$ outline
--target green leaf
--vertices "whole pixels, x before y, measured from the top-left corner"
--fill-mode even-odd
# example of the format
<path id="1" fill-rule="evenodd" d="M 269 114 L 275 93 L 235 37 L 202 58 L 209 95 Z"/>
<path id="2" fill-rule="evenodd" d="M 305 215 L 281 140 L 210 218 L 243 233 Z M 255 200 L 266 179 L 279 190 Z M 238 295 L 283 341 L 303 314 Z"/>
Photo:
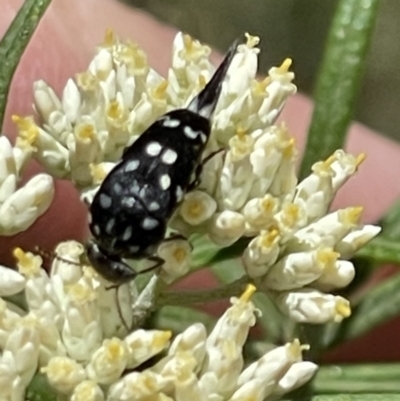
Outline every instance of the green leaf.
<path id="1" fill-rule="evenodd" d="M 57 401 L 57 396 L 53 389 L 49 385 L 45 375 L 37 373 L 32 380 L 28 386 L 26 391 L 25 398 L 28 401 Z"/>
<path id="2" fill-rule="evenodd" d="M 394 205 L 393 205 L 379 223 L 382 228 L 382 232 L 381 236 L 384 236 L 385 238 L 392 239 L 400 240 L 400 202 L 398 202 Z"/>
<path id="3" fill-rule="evenodd" d="M 313 391 L 317 394 L 337 393 L 397 393 L 399 398 L 400 390 L 400 364 L 369 364 L 367 365 L 357 365 L 321 366 L 312 384 Z"/>
<path id="4" fill-rule="evenodd" d="M 316 376 L 316 380 L 333 380 L 356 381 L 378 381 L 376 382 L 392 380 L 399 381 L 400 375 L 400 363 L 375 363 L 373 364 L 359 364 L 337 365 L 324 365 L 320 367 Z"/>
<path id="5" fill-rule="evenodd" d="M 337 149 L 342 147 L 348 126 L 352 119 L 367 54 L 377 14 L 379 0 L 340 0 L 328 35 L 324 56 L 315 88 L 314 93 L 315 108 L 308 136 L 307 144 L 301 168 L 301 177 L 309 175 L 312 164 L 319 160 L 325 159 Z"/>
<path id="6" fill-rule="evenodd" d="M 360 299 L 358 304 L 353 309 L 352 317 L 345 321 L 340 331 L 340 337 L 335 341 L 345 341 L 359 336 L 369 331 L 379 325 L 384 323 L 400 314 L 400 275 L 396 275 L 375 286 L 371 289 Z"/>
<path id="7" fill-rule="evenodd" d="M 220 287 L 209 289 L 193 291 L 183 291 L 185 290 L 162 292 L 157 299 L 157 306 L 160 307 L 164 305 L 170 305 L 177 306 L 179 305 L 186 306 L 194 304 L 203 304 L 209 302 L 217 301 L 223 299 L 228 299 L 232 296 L 239 296 L 246 289 L 246 285 L 249 281 L 247 276 L 243 276 L 236 280 Z"/>
<path id="8" fill-rule="evenodd" d="M 274 303 L 265 293 L 257 292 L 253 297 L 253 302 L 258 310 L 261 312 L 261 316 L 257 317 L 257 322 L 260 324 L 264 331 L 265 335 L 263 339 L 276 344 L 281 342 L 283 337 L 285 319 L 276 307 Z"/>
<path id="9" fill-rule="evenodd" d="M 203 323 L 209 330 L 214 324 L 214 319 L 210 315 L 193 308 L 177 306 L 164 306 L 155 313 L 151 321 L 151 327 L 163 330 L 170 330 L 176 333 L 180 333 L 193 323 Z"/>
<path id="10" fill-rule="evenodd" d="M 361 257 L 380 264 L 387 263 L 391 263 L 400 264 L 400 239 L 395 239 L 388 237 L 384 235 L 380 235 L 368 244 L 360 249 L 357 253 L 356 257 Z"/>
<path id="11" fill-rule="evenodd" d="M 211 269 L 213 273 L 219 281 L 220 283 L 224 284 L 228 284 L 240 279 L 245 273 L 244 269 L 239 259 L 235 258 L 236 259 L 231 259 L 225 260 L 215 263 L 211 264 Z M 235 294 L 239 296 L 241 294 Z"/>
<path id="12" fill-rule="evenodd" d="M 190 242 L 193 247 L 191 267 L 191 272 L 200 269 L 204 267 L 208 267 L 211 260 L 212 260 L 221 248 L 210 241 L 206 235 L 194 235 L 190 238 Z"/>
<path id="13" fill-rule="evenodd" d="M 221 248 L 213 243 L 204 235 L 196 235 L 190 238 L 190 241 L 193 247 L 192 260 L 192 267 L 191 271 L 197 270 L 204 267 L 208 267 L 226 260 L 230 260 L 241 256 L 251 239 L 252 238 L 242 238 L 230 246 L 225 248 Z"/>
<path id="14" fill-rule="evenodd" d="M 0 43 L 0 127 L 2 127 L 9 89 L 13 75 L 21 57 L 44 12 L 52 0 L 25 0 L 16 17 L 11 24 Z"/>

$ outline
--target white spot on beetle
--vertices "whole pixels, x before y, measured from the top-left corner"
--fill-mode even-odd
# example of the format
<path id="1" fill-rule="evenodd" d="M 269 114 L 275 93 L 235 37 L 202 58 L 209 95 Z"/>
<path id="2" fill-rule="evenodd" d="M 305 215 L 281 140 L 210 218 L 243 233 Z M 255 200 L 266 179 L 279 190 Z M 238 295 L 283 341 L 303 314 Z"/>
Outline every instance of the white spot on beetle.
<path id="1" fill-rule="evenodd" d="M 97 225 L 95 225 L 94 224 L 93 229 L 94 234 L 98 236 L 98 234 L 99 236 L 101 231 L 99 226 Z"/>
<path id="2" fill-rule="evenodd" d="M 179 126 L 180 124 L 180 120 L 167 118 L 163 122 L 163 126 L 169 128 L 175 128 Z"/>
<path id="3" fill-rule="evenodd" d="M 139 251 L 140 247 L 135 245 L 131 246 L 129 246 L 129 251 L 133 254 L 137 253 Z"/>
<path id="4" fill-rule="evenodd" d="M 150 203 L 148 209 L 150 211 L 155 211 L 160 209 L 160 206 L 158 202 L 154 201 Z"/>
<path id="5" fill-rule="evenodd" d="M 100 204 L 102 208 L 106 209 L 110 207 L 112 203 L 112 201 L 111 197 L 103 193 L 101 193 L 99 199 Z"/>
<path id="6" fill-rule="evenodd" d="M 107 222 L 106 227 L 105 229 L 106 233 L 111 234 L 113 228 L 115 223 L 115 218 L 112 218 Z"/>
<path id="7" fill-rule="evenodd" d="M 162 162 L 166 164 L 171 165 L 177 160 L 178 155 L 174 150 L 170 149 L 166 149 L 163 153 L 161 157 Z"/>
<path id="8" fill-rule="evenodd" d="M 149 143 L 146 149 L 148 155 L 153 156 L 158 156 L 160 153 L 162 149 L 162 146 L 157 142 L 153 142 Z"/>
<path id="9" fill-rule="evenodd" d="M 181 187 L 179 186 L 177 186 L 176 189 L 176 194 L 177 202 L 180 202 L 182 200 L 183 196 L 183 192 Z"/>
<path id="10" fill-rule="evenodd" d="M 115 193 L 120 194 L 122 191 L 122 187 L 120 183 L 119 182 L 115 182 L 114 184 L 114 188 L 113 188 L 115 192 Z"/>
<path id="11" fill-rule="evenodd" d="M 184 134 L 189 138 L 192 139 L 196 139 L 199 133 L 199 132 L 194 130 L 189 126 L 185 126 L 184 130 Z"/>
<path id="12" fill-rule="evenodd" d="M 131 186 L 130 191 L 132 193 L 136 195 L 140 190 L 140 188 L 137 181 L 135 180 L 134 180 Z"/>
<path id="13" fill-rule="evenodd" d="M 133 207 L 136 201 L 134 197 L 124 197 L 121 202 L 122 206 L 129 207 Z"/>
<path id="14" fill-rule="evenodd" d="M 126 241 L 130 239 L 132 234 L 132 226 L 128 226 L 123 233 L 122 237 L 122 241 Z"/>
<path id="15" fill-rule="evenodd" d="M 134 171 L 138 168 L 140 163 L 139 160 L 133 160 L 129 162 L 128 162 L 124 170 L 125 172 L 129 172 Z"/>
<path id="16" fill-rule="evenodd" d="M 171 179 L 169 175 L 167 174 L 163 174 L 160 178 L 160 187 L 165 190 L 166 190 L 170 187 L 171 183 Z"/>
<path id="17" fill-rule="evenodd" d="M 171 184 L 171 180 L 169 175 L 167 174 L 163 174 L 160 178 L 159 182 L 161 187 L 163 190 L 167 190 L 170 186 Z"/>
<path id="18" fill-rule="evenodd" d="M 202 133 L 200 133 L 201 140 L 204 145 L 206 143 L 208 138 L 206 134 Z"/>
<path id="19" fill-rule="evenodd" d="M 150 230 L 153 229 L 159 225 L 157 224 L 159 224 L 157 220 L 151 217 L 146 217 L 142 222 L 142 228 L 146 230 Z"/>

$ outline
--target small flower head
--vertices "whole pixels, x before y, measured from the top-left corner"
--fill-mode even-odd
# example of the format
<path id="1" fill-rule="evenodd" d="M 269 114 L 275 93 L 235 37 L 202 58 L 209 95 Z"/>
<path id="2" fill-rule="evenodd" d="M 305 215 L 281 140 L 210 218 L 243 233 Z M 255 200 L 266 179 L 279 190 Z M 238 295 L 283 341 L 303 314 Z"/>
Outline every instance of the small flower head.
<path id="1" fill-rule="evenodd" d="M 57 396 L 75 401 L 132 400 L 228 400 L 232 401 L 273 399 L 302 385 L 314 375 L 317 365 L 302 360 L 302 352 L 309 348 L 296 340 L 270 349 L 245 367 L 243 348 L 249 333 L 260 313 L 252 302 L 256 287 L 274 301 L 279 310 L 294 322 L 318 324 L 340 322 L 351 314 L 349 301 L 333 292 L 348 285 L 356 275 L 353 264 L 347 260 L 361 247 L 379 233 L 379 227 L 361 224 L 361 206 L 329 211 L 330 204 L 338 190 L 357 170 L 364 158 L 338 150 L 325 160 L 315 163 L 309 176 L 299 182 L 296 173 L 297 148 L 287 126 L 276 121 L 288 97 L 296 92 L 290 59 L 271 69 L 264 80 L 256 79 L 259 38 L 247 34 L 245 43 L 238 45 L 226 75 L 211 123 L 211 131 L 202 141 L 204 149 L 193 163 L 197 174 L 186 188 L 176 186 L 172 197 L 177 202 L 165 219 L 159 204 L 147 203 L 143 194 L 151 186 L 134 180 L 115 191 L 129 199 L 127 210 L 136 201 L 153 221 L 145 230 L 165 222 L 167 237 L 149 249 L 163 262 L 146 283 L 146 276 L 115 288 L 87 264 L 84 247 L 73 240 L 59 244 L 49 273 L 44 270 L 40 256 L 15 248 L 18 272 L 4 269 L 0 297 L 24 291 L 27 308 L 26 313 L 0 299 L 0 387 L 6 395 L 15 394 L 21 398 L 36 369 L 44 373 Z M 125 161 L 134 144 L 155 120 L 169 111 L 186 107 L 211 79 L 214 69 L 209 60 L 210 49 L 187 35 L 177 34 L 173 44 L 172 66 L 164 79 L 149 66 L 145 53 L 135 43 L 120 41 L 110 30 L 87 69 L 68 81 L 60 98 L 43 80 L 34 83 L 34 107 L 43 124 L 37 124 L 32 117 L 12 117 L 20 132 L 15 149 L 4 138 L 0 138 L 0 233 L 11 235 L 26 229 L 48 208 L 54 193 L 52 177 L 40 173 L 19 189 L 17 184 L 27 160 L 33 155 L 51 176 L 70 180 L 89 206 L 105 180 L 121 160 Z M 192 245 L 199 239 L 213 244 L 211 260 L 220 258 L 222 248 L 243 246 L 242 263 L 250 283 L 241 296 L 231 298 L 231 305 L 208 333 L 203 323 L 193 323 L 175 337 L 170 329 L 144 328 L 150 314 L 161 303 L 166 287 L 191 272 Z M 128 267 L 128 257 L 147 258 L 132 246 L 129 253 L 106 251 L 103 256 L 110 259 L 119 258 Z M 157 182 L 169 196 L 172 177 L 165 173 Z M 169 166 L 181 155 L 163 152 L 163 163 Z M 160 119 L 167 128 L 176 128 L 176 123 L 167 116 Z M 103 229 L 111 235 L 115 219 Z M 155 153 L 147 147 L 148 156 L 155 157 L 161 152 L 161 147 Z M 115 235 L 110 240 L 112 250 L 119 238 Z M 134 227 L 121 235 L 131 238 Z M 108 197 L 104 209 L 111 207 L 113 200 Z M 128 167 L 135 172 L 138 159 Z M 155 319 L 163 319 L 163 310 Z"/>

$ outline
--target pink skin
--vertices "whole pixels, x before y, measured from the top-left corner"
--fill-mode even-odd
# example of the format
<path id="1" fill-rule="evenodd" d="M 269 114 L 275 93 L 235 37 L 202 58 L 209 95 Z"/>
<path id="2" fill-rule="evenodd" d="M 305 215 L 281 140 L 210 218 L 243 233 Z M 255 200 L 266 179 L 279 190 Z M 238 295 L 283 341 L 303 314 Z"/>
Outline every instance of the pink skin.
<path id="1" fill-rule="evenodd" d="M 3 132 L 11 138 L 15 138 L 16 130 L 11 120 L 11 114 L 32 115 L 32 82 L 43 77 L 59 94 L 68 79 L 77 72 L 85 69 L 93 54 L 94 47 L 102 40 L 106 28 L 112 27 L 120 37 L 133 39 L 148 53 L 150 64 L 160 73 L 165 74 L 170 63 L 170 49 L 176 30 L 157 22 L 148 15 L 131 9 L 113 0 L 53 0 L 24 55 L 14 77 L 3 127 Z M 360 124 L 352 124 L 346 149 L 355 154 L 363 152 L 368 156 L 356 177 L 340 191 L 332 208 L 354 205 L 364 205 L 364 222 L 375 222 L 400 195 L 400 183 L 398 179 L 400 168 L 400 146 Z M 87 234 L 85 206 L 79 202 L 76 192 L 68 182 L 57 182 L 57 197 L 49 211 L 26 232 L 13 237 L 1 239 L 0 255 L 2 263 L 13 264 L 11 250 L 16 246 L 31 250 L 36 245 L 50 251 L 60 241 L 73 238 L 83 240 Z M 400 358 L 400 349 L 397 344 L 400 333 L 400 319 L 381 327 L 361 339 L 346 344 L 330 354 L 329 361 L 351 361 L 396 360 Z M 281 117 L 285 121 L 298 142 L 299 148 L 304 149 L 305 137 L 312 113 L 312 102 L 301 94 L 290 99 Z M 23 1 L 19 0 L 3 0 L 0 21 L 0 37 L 2 36 Z M 205 287 L 214 285 L 215 281 L 207 273 L 202 278 Z M 195 280 L 186 280 L 185 288 L 198 287 L 198 275 Z M 36 163 L 29 168 L 27 177 L 41 169 Z M 382 270 L 381 276 L 387 273 Z"/>

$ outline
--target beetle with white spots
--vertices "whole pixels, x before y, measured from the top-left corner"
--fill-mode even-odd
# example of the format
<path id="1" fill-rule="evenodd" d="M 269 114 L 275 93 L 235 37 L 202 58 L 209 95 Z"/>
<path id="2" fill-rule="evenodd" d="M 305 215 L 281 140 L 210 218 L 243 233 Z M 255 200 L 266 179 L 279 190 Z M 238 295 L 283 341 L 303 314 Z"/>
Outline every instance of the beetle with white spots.
<path id="1" fill-rule="evenodd" d="M 169 220 L 187 192 L 195 188 L 199 184 L 202 167 L 202 157 L 211 132 L 211 120 L 218 101 L 224 79 L 230 64 L 236 53 L 236 42 L 230 49 L 227 55 L 206 86 L 189 104 L 186 108 L 174 110 L 162 116 L 143 132 L 134 143 L 125 149 L 121 160 L 107 175 L 96 194 L 90 207 L 91 221 L 89 225 L 93 237 L 87 247 L 87 256 L 94 269 L 106 279 L 117 285 L 133 280 L 137 274 L 125 263 L 124 259 L 152 258 L 158 266 L 162 264 L 162 259 L 154 257 L 158 246 L 164 241 Z"/>

